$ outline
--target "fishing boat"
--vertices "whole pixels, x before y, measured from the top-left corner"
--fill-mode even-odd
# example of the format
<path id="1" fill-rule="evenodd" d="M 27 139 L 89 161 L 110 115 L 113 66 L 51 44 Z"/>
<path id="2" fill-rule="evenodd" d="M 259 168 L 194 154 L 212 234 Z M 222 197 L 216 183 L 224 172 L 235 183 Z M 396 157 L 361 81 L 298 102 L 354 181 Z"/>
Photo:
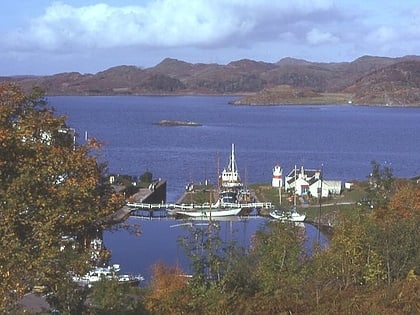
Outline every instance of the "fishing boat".
<path id="1" fill-rule="evenodd" d="M 243 209 L 248 209 L 250 206 L 246 203 L 249 198 L 244 198 L 249 195 L 249 191 L 245 191 L 239 175 L 235 157 L 235 147 L 232 143 L 230 157 L 227 166 L 218 177 L 219 181 L 218 186 L 218 195 L 216 203 L 211 203 L 212 196 L 212 192 L 210 192 L 210 202 L 200 205 L 191 204 L 189 205 L 177 205 L 175 210 L 168 212 L 179 216 L 209 219 L 214 218 L 238 216 Z"/>
<path id="2" fill-rule="evenodd" d="M 233 143 L 231 146 L 231 153 L 228 164 L 226 168 L 224 168 L 219 177 L 219 185 L 223 192 L 224 191 L 229 191 L 241 189 L 243 185 L 240 178 L 236 161 L 235 156 L 235 146 Z"/>
<path id="3" fill-rule="evenodd" d="M 101 280 L 117 280 L 120 284 L 139 285 L 140 281 L 144 281 L 144 279 L 141 275 L 119 274 L 120 268 L 119 264 L 115 264 L 111 266 L 100 267 L 96 267 L 83 276 L 73 276 L 73 281 L 77 283 L 82 286 L 86 286 L 90 287 Z"/>

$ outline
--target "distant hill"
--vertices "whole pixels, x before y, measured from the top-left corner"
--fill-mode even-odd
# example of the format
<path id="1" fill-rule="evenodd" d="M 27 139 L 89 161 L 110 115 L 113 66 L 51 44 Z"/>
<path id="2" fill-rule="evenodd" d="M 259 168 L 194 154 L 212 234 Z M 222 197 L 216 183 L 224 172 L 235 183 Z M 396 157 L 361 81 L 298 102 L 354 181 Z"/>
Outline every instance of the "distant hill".
<path id="1" fill-rule="evenodd" d="M 420 106 L 420 61 L 413 60 L 400 62 L 374 71 L 367 75 L 359 79 L 353 84 L 344 90 L 353 95 L 353 101 L 357 103 L 366 104 L 404 105 L 416 104 Z"/>
<path id="2" fill-rule="evenodd" d="M 26 90 L 34 86 L 39 86 L 45 89 L 48 95 L 130 95 L 229 94 L 246 96 L 237 101 L 238 104 L 284 104 L 313 102 L 324 103 L 351 101 L 356 104 L 420 105 L 419 93 L 420 89 L 419 77 L 420 56 L 408 56 L 397 58 L 363 56 L 351 62 L 331 63 L 321 63 L 289 58 L 282 59 L 275 63 L 269 63 L 245 59 L 232 62 L 226 65 L 212 64 L 193 64 L 183 61 L 168 58 L 150 69 L 124 65 L 111 68 L 94 74 L 64 73 L 48 76 L 0 77 L 0 82 L 16 82 Z"/>

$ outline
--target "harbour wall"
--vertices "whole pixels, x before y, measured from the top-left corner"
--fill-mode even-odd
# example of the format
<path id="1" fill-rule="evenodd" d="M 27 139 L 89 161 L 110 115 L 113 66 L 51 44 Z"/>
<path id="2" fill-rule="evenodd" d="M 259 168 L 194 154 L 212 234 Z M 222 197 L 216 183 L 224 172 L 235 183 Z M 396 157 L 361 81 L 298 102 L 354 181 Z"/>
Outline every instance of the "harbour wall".
<path id="1" fill-rule="evenodd" d="M 130 197 L 130 199 L 136 202 L 148 203 L 153 204 L 157 204 L 166 203 L 167 186 L 167 182 L 164 180 L 159 179 L 159 180 L 154 181 L 146 188 L 141 188 L 137 193 Z M 108 224 L 112 224 L 120 222 L 124 220 L 129 216 L 132 209 L 126 206 L 124 206 L 116 212 L 102 220 Z"/>
<path id="2" fill-rule="evenodd" d="M 136 197 L 136 201 L 142 201 L 140 202 L 153 204 L 160 203 L 166 203 L 167 186 L 167 182 L 164 180 L 159 179 L 151 183 L 147 189 L 140 189 L 137 197 L 141 199 L 137 200 L 137 198 Z"/>

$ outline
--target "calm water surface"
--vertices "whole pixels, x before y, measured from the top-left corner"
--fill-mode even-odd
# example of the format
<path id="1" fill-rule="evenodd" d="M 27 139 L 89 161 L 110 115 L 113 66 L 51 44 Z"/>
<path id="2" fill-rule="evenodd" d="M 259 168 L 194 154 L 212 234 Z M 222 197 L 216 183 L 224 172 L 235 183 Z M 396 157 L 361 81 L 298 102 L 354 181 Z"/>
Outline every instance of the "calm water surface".
<path id="1" fill-rule="evenodd" d="M 69 124 L 79 132 L 82 143 L 84 132 L 105 142 L 102 158 L 108 162 L 110 172 L 134 175 L 139 175 L 151 170 L 155 178 L 160 177 L 168 181 L 168 202 L 176 201 L 181 194 L 187 182 L 209 180 L 215 182 L 218 167 L 222 168 L 227 164 L 230 152 L 231 143 L 235 143 L 238 167 L 243 179 L 248 183 L 270 182 L 273 164 L 280 163 L 287 174 L 295 165 L 310 168 L 323 167 L 326 179 L 349 180 L 364 180 L 371 170 L 370 163 L 373 159 L 382 165 L 391 166 L 396 177 L 412 177 L 420 174 L 420 147 L 418 139 L 420 134 L 420 109 L 410 108 L 338 106 L 266 106 L 260 107 L 227 105 L 233 97 L 185 96 L 169 97 L 127 96 L 128 97 L 49 97 L 49 102 L 59 113 L 67 115 Z M 104 235 L 105 243 L 113 252 L 113 259 L 122 263 L 122 268 L 128 271 L 146 273 L 150 263 L 160 260 L 173 263 L 182 261 L 176 241 L 181 229 L 169 227 L 174 224 L 169 220 L 139 222 L 143 233 L 139 238 L 122 232 L 114 233 L 108 232 Z M 163 127 L 152 124 L 163 119 L 199 121 L 202 127 Z M 260 222 L 249 220 L 246 230 L 243 225 L 239 230 L 245 230 L 248 239 L 258 227 Z"/>

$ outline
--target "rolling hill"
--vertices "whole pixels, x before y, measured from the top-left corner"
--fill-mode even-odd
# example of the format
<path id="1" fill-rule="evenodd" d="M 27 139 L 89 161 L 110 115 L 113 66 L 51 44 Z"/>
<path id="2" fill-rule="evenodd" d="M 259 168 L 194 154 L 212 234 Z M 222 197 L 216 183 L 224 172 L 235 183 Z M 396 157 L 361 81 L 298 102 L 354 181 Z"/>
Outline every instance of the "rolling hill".
<path id="1" fill-rule="evenodd" d="M 193 64 L 183 61 L 167 58 L 154 67 L 146 68 L 124 65 L 115 67 L 93 74 L 83 74 L 75 72 L 43 76 L 0 77 L 0 82 L 15 82 L 27 90 L 36 85 L 46 90 L 47 95 L 169 95 L 192 94 L 229 94 L 243 96 L 234 103 L 239 104 L 322 104 L 350 102 L 354 104 L 368 104 L 409 106 L 420 105 L 420 56 L 408 56 L 397 58 L 363 56 L 351 62 L 331 63 L 319 63 L 290 58 L 284 58 L 275 63 L 269 63 L 245 59 L 232 62 L 226 65 L 212 64 Z"/>

